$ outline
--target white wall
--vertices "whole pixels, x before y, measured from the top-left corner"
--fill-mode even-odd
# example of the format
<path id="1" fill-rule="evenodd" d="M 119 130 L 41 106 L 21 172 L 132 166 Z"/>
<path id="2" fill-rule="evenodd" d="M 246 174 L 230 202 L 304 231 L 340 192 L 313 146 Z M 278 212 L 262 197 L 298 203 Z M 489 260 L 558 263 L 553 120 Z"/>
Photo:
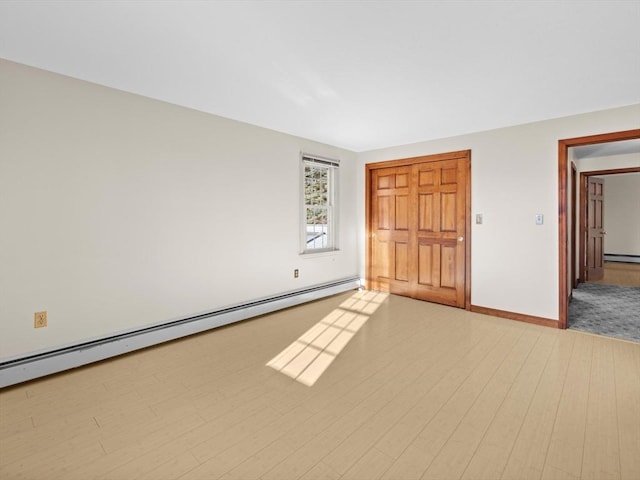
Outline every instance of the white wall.
<path id="1" fill-rule="evenodd" d="M 187 316 L 234 304 L 358 274 L 357 207 L 362 198 L 353 187 L 360 170 L 354 153 L 302 139 L 0 60 L 0 361 Z M 300 258 L 299 151 L 341 159 L 340 253 Z M 33 313 L 48 310 L 49 327 L 33 329 Z M 300 268 L 300 279 L 293 279 L 293 268 Z"/>
<path id="2" fill-rule="evenodd" d="M 618 175 L 609 175 L 603 176 L 604 180 L 604 228 L 607 233 L 604 246 L 606 254 L 631 255 L 640 255 L 640 173 L 629 173 Z"/>
<path id="3" fill-rule="evenodd" d="M 558 140 L 602 133 L 640 128 L 640 105 L 619 108 L 477 133 L 360 153 L 358 157 L 363 166 L 367 163 L 452 151 L 472 149 L 472 217 L 476 213 L 484 213 L 484 225 L 472 225 L 471 247 L 472 305 L 497 309 L 558 320 L 559 315 L 558 294 L 559 269 L 558 231 Z M 544 214 L 545 222 L 543 226 L 535 226 L 534 216 L 537 212 Z M 358 190 L 360 198 L 364 198 L 364 173 L 359 178 Z M 364 204 L 359 211 L 360 225 L 364 225 Z M 362 228 L 359 233 L 360 243 L 364 244 L 366 233 Z M 364 276 L 364 249 L 361 254 L 361 276 Z"/>
<path id="4" fill-rule="evenodd" d="M 585 172 L 605 170 L 631 168 L 640 166 L 640 154 L 636 153 L 625 153 L 605 156 L 578 158 L 574 158 L 578 174 Z"/>

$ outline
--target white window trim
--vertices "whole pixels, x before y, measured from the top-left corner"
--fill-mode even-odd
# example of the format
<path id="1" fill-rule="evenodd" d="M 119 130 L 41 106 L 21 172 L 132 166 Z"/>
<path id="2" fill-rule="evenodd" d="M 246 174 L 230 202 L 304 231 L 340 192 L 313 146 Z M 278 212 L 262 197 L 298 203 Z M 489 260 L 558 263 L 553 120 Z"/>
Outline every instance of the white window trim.
<path id="1" fill-rule="evenodd" d="M 300 254 L 305 256 L 324 255 L 334 253 L 339 251 L 339 233 L 338 229 L 339 221 L 338 214 L 339 216 L 339 172 L 340 162 L 339 160 L 303 153 L 300 154 L 300 199 L 299 203 L 300 207 Z M 304 172 L 306 164 L 315 164 L 328 167 L 329 173 L 329 193 L 330 219 L 328 224 L 330 248 L 319 248 L 311 249 L 307 248 L 306 229 L 305 177 Z"/>

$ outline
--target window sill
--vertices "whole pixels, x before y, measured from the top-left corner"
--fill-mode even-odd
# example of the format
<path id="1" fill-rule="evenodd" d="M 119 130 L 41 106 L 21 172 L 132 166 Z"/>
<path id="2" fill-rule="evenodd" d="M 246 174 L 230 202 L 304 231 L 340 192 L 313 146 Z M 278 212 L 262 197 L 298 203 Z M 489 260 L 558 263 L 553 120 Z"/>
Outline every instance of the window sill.
<path id="1" fill-rule="evenodd" d="M 302 258 L 314 258 L 327 256 L 331 256 L 342 253 L 340 249 L 328 249 L 327 250 L 313 251 L 308 251 L 300 253 L 299 256 Z"/>

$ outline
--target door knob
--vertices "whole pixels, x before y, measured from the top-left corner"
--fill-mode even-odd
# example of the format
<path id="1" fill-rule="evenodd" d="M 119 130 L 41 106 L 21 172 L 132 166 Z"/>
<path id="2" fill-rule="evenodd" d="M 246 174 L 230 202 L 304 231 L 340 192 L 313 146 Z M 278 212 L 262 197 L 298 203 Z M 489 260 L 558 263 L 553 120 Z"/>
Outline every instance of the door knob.
<path id="1" fill-rule="evenodd" d="M 459 236 L 457 240 L 459 241 L 457 242 L 462 242 L 464 241 L 464 237 L 463 236 Z"/>

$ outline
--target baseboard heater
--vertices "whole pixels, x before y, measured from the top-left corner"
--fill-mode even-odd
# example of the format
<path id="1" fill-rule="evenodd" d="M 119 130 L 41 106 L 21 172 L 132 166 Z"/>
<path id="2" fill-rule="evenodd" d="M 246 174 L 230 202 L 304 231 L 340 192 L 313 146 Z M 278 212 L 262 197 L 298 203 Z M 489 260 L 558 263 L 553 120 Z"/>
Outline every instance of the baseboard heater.
<path id="1" fill-rule="evenodd" d="M 611 254 L 605 253 L 604 258 L 605 261 L 615 262 L 634 263 L 640 263 L 640 255 Z"/>
<path id="2" fill-rule="evenodd" d="M 208 330 L 343 292 L 359 288 L 361 280 L 357 277 L 351 277 L 232 306 L 186 318 L 181 319 L 71 346 L 33 355 L 0 362 L 0 388 L 5 387 L 77 367 Z"/>

